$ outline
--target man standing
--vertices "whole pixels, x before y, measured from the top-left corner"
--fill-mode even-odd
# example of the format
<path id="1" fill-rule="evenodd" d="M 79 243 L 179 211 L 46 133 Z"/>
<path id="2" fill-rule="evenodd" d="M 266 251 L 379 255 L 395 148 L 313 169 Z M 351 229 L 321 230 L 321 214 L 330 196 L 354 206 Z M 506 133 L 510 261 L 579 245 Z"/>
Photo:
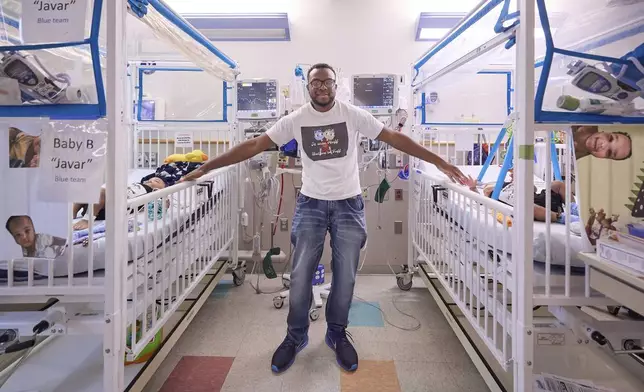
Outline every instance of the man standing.
<path id="1" fill-rule="evenodd" d="M 282 145 L 296 138 L 302 151 L 302 188 L 296 204 L 292 227 L 291 240 L 294 247 L 290 292 L 287 336 L 274 353 L 271 366 L 274 373 L 282 373 L 294 363 L 295 355 L 308 344 L 309 311 L 312 299 L 312 278 L 321 258 L 327 232 L 331 234 L 332 262 L 332 287 L 326 306 L 327 331 L 325 341 L 335 351 L 338 364 L 346 371 L 355 371 L 358 366 L 358 357 L 347 332 L 349 309 L 352 301 L 360 251 L 366 241 L 367 236 L 358 162 L 359 133 L 388 144 L 399 150 L 435 165 L 452 180 L 464 183 L 465 177 L 458 169 L 427 150 L 407 136 L 386 127 L 368 112 L 349 104 L 335 100 L 337 84 L 335 70 L 327 64 L 316 64 L 311 67 L 308 74 L 308 90 L 312 102 L 280 120 L 262 136 L 246 141 L 208 162 L 184 179 L 193 180 L 214 169 L 237 163 L 250 158 L 275 145 Z"/>
<path id="2" fill-rule="evenodd" d="M 630 158 L 632 154 L 632 142 L 631 138 L 627 133 L 619 132 L 600 132 L 597 126 L 576 126 L 572 128 L 576 159 L 578 160 L 590 155 L 600 159 L 623 160 Z"/>

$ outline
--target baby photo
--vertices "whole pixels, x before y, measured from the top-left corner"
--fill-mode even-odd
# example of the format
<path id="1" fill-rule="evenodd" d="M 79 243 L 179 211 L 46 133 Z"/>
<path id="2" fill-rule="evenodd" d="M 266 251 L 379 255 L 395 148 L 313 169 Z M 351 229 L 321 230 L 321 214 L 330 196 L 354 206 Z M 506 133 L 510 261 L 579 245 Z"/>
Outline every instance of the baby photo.
<path id="1" fill-rule="evenodd" d="M 65 250 L 67 241 L 63 238 L 58 237 L 43 233 L 38 233 L 30 216 L 24 215 L 15 215 L 8 218 L 6 222 L 5 227 L 12 237 L 17 245 L 21 247 L 23 257 L 36 258 L 45 258 L 52 259 L 61 256 Z"/>
<path id="2" fill-rule="evenodd" d="M 9 139 L 9 168 L 35 168 L 39 167 L 40 152 L 41 144 L 40 136 L 31 135 L 15 127 L 9 127 L 9 131 L 8 135 Z"/>

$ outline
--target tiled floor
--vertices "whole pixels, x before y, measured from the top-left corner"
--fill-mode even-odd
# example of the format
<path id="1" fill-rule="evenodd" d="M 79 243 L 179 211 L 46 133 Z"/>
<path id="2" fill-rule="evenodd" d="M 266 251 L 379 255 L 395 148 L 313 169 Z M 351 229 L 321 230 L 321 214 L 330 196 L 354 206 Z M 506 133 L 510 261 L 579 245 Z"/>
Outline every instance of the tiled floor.
<path id="1" fill-rule="evenodd" d="M 485 392 L 487 388 L 420 279 L 415 279 L 413 290 L 401 293 L 392 276 L 359 276 L 355 294 L 372 305 L 381 306 L 389 322 L 409 328 L 415 324 L 395 310 L 392 298 L 400 309 L 417 317 L 423 326 L 417 331 L 403 331 L 388 324 L 378 310 L 356 299 L 351 311 L 349 330 L 354 337 L 360 358 L 360 369 L 354 374 L 343 373 L 336 364 L 334 354 L 324 343 L 325 324 L 323 315 L 311 325 L 309 346 L 299 354 L 293 367 L 282 375 L 276 376 L 270 372 L 270 357 L 285 335 L 287 306 L 280 310 L 274 308 L 272 302 L 273 295 L 257 295 L 248 284 L 249 276 L 244 286 L 235 288 L 230 280 L 223 280 L 198 314 L 148 386 L 145 392 L 212 392 L 221 391 L 302 392 L 329 391 L 348 392 L 373 391 L 392 392 L 427 391 L 454 392 L 458 391 Z M 262 281 L 262 290 L 271 291 L 280 284 L 276 281 Z"/>

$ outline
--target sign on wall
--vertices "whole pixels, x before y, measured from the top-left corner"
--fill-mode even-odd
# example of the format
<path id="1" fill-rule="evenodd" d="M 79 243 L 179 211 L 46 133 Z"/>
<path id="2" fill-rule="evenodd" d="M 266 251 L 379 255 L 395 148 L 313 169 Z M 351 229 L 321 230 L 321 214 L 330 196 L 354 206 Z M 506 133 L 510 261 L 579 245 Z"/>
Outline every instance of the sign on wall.
<path id="1" fill-rule="evenodd" d="M 20 30 L 21 37 L 23 44 L 49 43 L 52 42 L 76 42 L 85 40 L 85 31 L 88 4 L 88 0 L 65 0 L 61 1 L 51 0 L 26 0 L 22 2 L 22 8 Z"/>
<path id="2" fill-rule="evenodd" d="M 106 151 L 105 121 L 97 121 L 92 123 L 82 122 L 50 123 L 41 136 L 41 153 L 39 191 L 40 198 L 44 201 L 83 203 L 94 203 L 98 202 L 100 190 L 103 183 Z"/>
<path id="3" fill-rule="evenodd" d="M 38 120 L 30 119 L 0 123 L 0 154 L 5 160 L 0 166 L 0 177 L 2 181 L 0 188 L 1 199 L 0 208 L 0 222 L 3 228 L 0 232 L 0 271 L 7 260 L 17 260 L 23 258 L 39 258 L 52 259 L 62 256 L 65 250 L 67 233 L 68 211 L 67 205 L 63 203 L 54 203 L 40 200 L 38 196 L 40 178 L 39 174 L 42 167 L 43 135 L 49 124 Z"/>
<path id="4" fill-rule="evenodd" d="M 175 148 L 186 148 L 193 149 L 194 147 L 193 137 L 192 133 L 187 132 L 183 132 L 181 133 L 177 133 L 175 136 Z"/>

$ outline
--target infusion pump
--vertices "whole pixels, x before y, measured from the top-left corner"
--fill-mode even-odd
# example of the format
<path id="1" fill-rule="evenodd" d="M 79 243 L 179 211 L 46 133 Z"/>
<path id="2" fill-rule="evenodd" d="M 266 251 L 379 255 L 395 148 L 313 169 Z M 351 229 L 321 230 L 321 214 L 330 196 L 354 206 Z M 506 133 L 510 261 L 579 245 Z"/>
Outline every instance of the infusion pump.
<path id="1" fill-rule="evenodd" d="M 34 55 L 27 55 L 17 52 L 5 52 L 0 62 L 0 76 L 16 82 L 22 96 L 22 100 L 29 101 L 37 101 L 48 104 L 77 102 L 81 102 L 87 100 L 87 95 L 85 90 L 81 88 L 71 88 L 71 78 L 66 74 L 58 74 L 54 75 L 47 70 Z"/>

